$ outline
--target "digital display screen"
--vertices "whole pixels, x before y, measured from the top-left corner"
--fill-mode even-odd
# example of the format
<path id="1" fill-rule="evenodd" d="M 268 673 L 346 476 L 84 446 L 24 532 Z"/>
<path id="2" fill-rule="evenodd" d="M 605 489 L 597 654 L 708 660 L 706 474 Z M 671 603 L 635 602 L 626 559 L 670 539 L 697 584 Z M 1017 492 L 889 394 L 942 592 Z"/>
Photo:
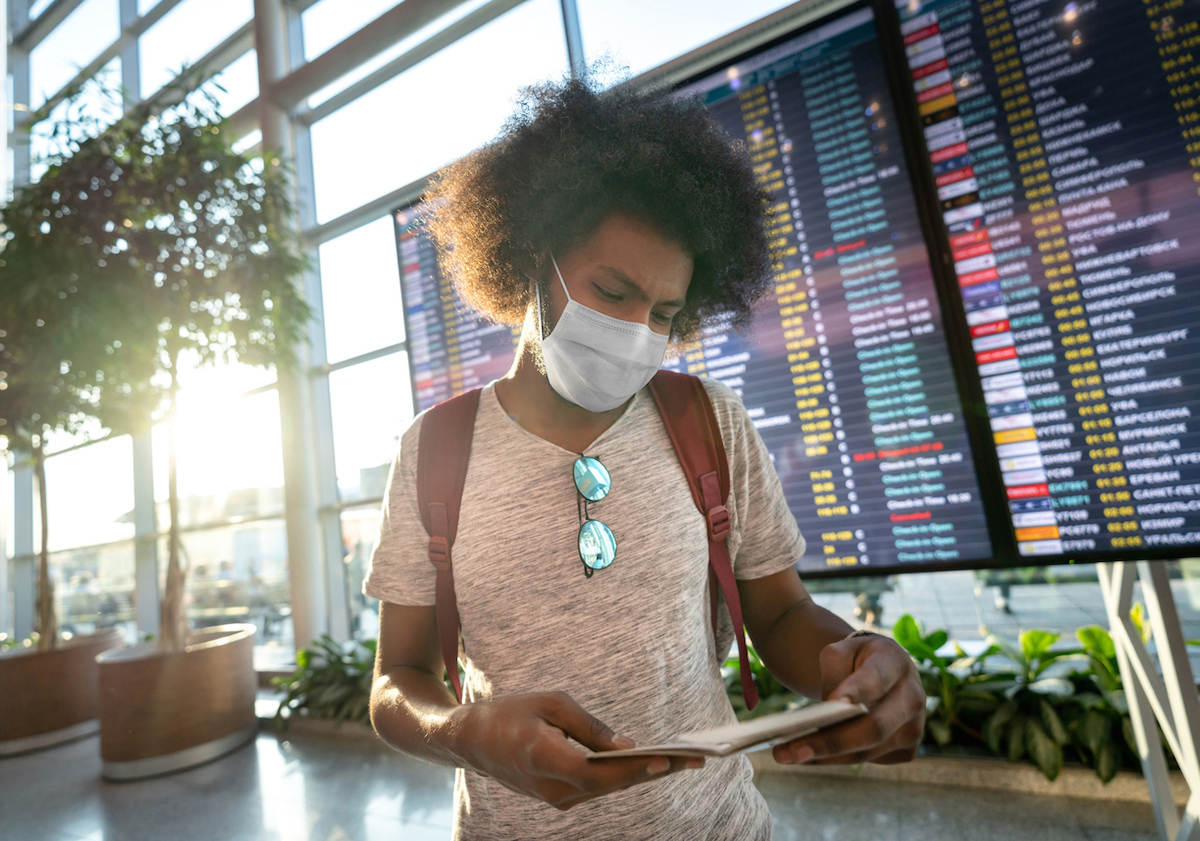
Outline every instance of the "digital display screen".
<path id="1" fill-rule="evenodd" d="M 718 322 L 663 367 L 711 376 L 737 390 L 768 448 L 809 548 L 798 566 L 803 573 L 847 575 L 966 565 L 993 557 L 942 321 L 871 9 L 861 7 L 687 83 L 680 94 L 701 96 L 731 138 L 747 144 L 760 180 L 775 201 L 769 233 L 778 252 L 773 291 L 763 300 L 747 338 Z M 419 410 L 506 372 L 515 344 L 509 332 L 471 316 L 437 272 L 432 246 L 413 228 L 410 211 L 396 215 L 415 392 Z"/>
<path id="2" fill-rule="evenodd" d="M 1200 301 L 1200 1 L 906 0 L 896 3 L 910 93 L 923 136 L 923 173 L 938 208 L 953 259 L 960 313 L 969 330 L 1004 488 L 1005 503 L 1020 557 L 1134 556 L 1186 552 L 1200 541 L 1200 382 L 1197 367 Z"/>
<path id="3" fill-rule="evenodd" d="M 419 412 L 463 392 L 483 385 L 506 374 L 512 363 L 519 331 L 489 322 L 463 303 L 450 283 L 441 275 L 433 243 L 420 228 L 420 205 L 395 211 L 393 217 L 397 240 L 405 324 L 415 408 Z"/>
<path id="4" fill-rule="evenodd" d="M 975 470 L 942 325 L 942 318 L 877 37 L 874 11 L 860 7 L 686 84 L 678 93 L 699 95 L 732 138 L 746 143 L 759 179 L 774 201 L 768 232 L 777 253 L 774 290 L 761 304 L 748 340 L 717 324 L 669 366 L 714 378 L 736 389 L 771 453 L 787 497 L 808 544 L 800 572 L 878 572 L 912 566 L 958 565 L 992 557 Z"/>

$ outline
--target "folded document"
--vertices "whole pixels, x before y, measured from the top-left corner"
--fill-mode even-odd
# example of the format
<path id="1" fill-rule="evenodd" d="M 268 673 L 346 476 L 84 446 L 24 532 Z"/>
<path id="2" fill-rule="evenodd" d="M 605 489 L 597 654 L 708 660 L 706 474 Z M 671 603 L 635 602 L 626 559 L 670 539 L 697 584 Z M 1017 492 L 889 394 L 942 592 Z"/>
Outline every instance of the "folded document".
<path id="1" fill-rule="evenodd" d="M 730 725 L 681 735 L 678 742 L 593 753 L 588 758 L 594 760 L 642 756 L 723 756 L 763 749 L 793 740 L 865 713 L 867 709 L 863 704 L 823 702 Z"/>

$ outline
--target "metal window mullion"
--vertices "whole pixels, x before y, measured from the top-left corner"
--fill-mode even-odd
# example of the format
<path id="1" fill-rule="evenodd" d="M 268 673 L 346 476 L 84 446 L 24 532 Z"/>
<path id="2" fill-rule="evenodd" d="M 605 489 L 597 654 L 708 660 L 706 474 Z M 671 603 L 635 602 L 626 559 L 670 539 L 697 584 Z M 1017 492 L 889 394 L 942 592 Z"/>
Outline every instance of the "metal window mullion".
<path id="1" fill-rule="evenodd" d="M 294 640 L 296 647 L 307 647 L 329 628 L 318 526 L 318 498 L 315 429 L 312 408 L 312 389 L 308 372 L 311 367 L 309 343 L 299 343 L 296 349 L 297 368 L 279 371 L 278 386 L 280 405 L 288 559 Z M 259 77 L 259 98 L 263 149 L 276 151 L 286 160 L 293 160 L 295 153 L 293 126 L 286 110 L 280 106 L 277 96 L 278 82 L 288 75 L 288 16 L 282 0 L 254 0 L 255 39 Z"/>
<path id="2" fill-rule="evenodd" d="M 29 107 L 31 96 L 30 65 L 28 52 L 14 45 L 7 49 L 8 69 L 12 76 L 12 104 L 15 108 L 10 112 L 12 125 L 15 130 L 17 106 Z M 29 136 L 22 137 L 15 131 L 9 136 L 14 158 L 13 183 L 14 189 L 29 183 L 31 177 Z M 15 21 L 19 12 L 27 10 L 28 4 L 27 0 L 16 0 L 10 7 L 13 11 Z M 5 132 L 9 131 L 9 119 L 6 113 Z"/>
<path id="3" fill-rule="evenodd" d="M 577 5 L 576 0 L 560 0 L 562 12 L 566 45 L 572 77 L 580 80 L 586 76 L 586 60 L 583 45 Z"/>
<path id="4" fill-rule="evenodd" d="M 522 4 L 526 0 L 492 0 L 483 6 L 451 24 L 363 78 L 352 84 L 315 107 L 297 115 L 297 122 L 310 125 L 318 121 L 351 103 L 388 81 Z"/>
<path id="5" fill-rule="evenodd" d="M 346 75 L 406 38 L 411 36 L 462 4 L 467 0 L 404 0 L 310 62 L 305 63 L 283 78 L 278 79 L 272 95 L 278 105 L 291 110 L 313 94 Z"/>
<path id="6" fill-rule="evenodd" d="M 123 40 L 120 51 L 121 69 L 121 83 L 124 90 L 123 95 L 128 98 L 125 103 L 127 109 L 141 100 L 139 39 L 135 38 Z M 121 32 L 126 31 L 138 17 L 137 0 L 120 0 L 119 10 Z"/>
<path id="7" fill-rule="evenodd" d="M 121 55 L 127 44 L 131 42 L 135 43 L 139 37 L 183 0 L 161 0 L 144 16 L 135 18 L 128 28 L 123 29 L 116 40 L 107 47 L 94 59 L 79 71 L 74 78 L 69 81 L 51 96 L 47 97 L 42 107 L 52 108 L 64 99 L 67 91 L 92 77 L 112 59 Z"/>
<path id="8" fill-rule="evenodd" d="M 312 246 L 317 246 L 389 214 L 398 207 L 408 204 L 417 200 L 424 194 L 431 176 L 424 176 L 387 194 L 360 206 L 328 222 L 307 228 L 303 231 L 302 235 L 306 243 Z"/>
<path id="9" fill-rule="evenodd" d="M 336 640 L 348 640 L 352 634 L 347 584 L 342 561 L 342 539 L 340 517 L 327 506 L 338 497 L 329 378 L 325 375 L 310 378 L 309 401 L 314 441 L 318 523 L 321 546 L 318 562 L 324 573 L 322 578 L 327 616 L 327 632 Z M 308 124 L 296 119 L 292 125 L 294 144 L 294 167 L 298 220 L 301 230 L 316 224 L 315 183 L 311 137 Z M 324 326 L 323 296 L 318 246 L 309 244 L 305 247 L 312 266 L 305 278 L 305 296 L 315 315 L 307 335 L 310 365 L 323 369 L 327 361 Z M 301 11 L 295 8 L 287 8 L 287 40 L 290 70 L 294 71 L 304 63 L 304 44 Z"/>
<path id="10" fill-rule="evenodd" d="M 383 358 L 400 352 L 407 351 L 407 341 L 402 341 L 397 343 L 380 348 L 334 363 L 329 363 L 313 368 L 313 376 L 323 376 L 339 370 Z"/>
<path id="11" fill-rule="evenodd" d="M 18 45 L 23 49 L 31 51 L 74 11 L 82 4 L 85 0 L 56 0 L 33 21 L 28 19 L 28 8 L 32 5 L 29 1 L 13 4 L 23 7 L 24 14 L 20 16 L 14 15 L 13 26 L 13 44 Z"/>

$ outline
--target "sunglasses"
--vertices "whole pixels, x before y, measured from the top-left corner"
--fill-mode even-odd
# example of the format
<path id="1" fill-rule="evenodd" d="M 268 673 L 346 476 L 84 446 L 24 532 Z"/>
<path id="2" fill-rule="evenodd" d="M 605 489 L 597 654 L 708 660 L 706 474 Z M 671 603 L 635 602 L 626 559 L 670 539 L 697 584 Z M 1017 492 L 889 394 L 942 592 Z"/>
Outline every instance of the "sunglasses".
<path id="1" fill-rule="evenodd" d="M 608 567 L 616 558 L 616 542 L 612 530 L 601 521 L 589 517 L 588 504 L 600 501 L 606 497 L 611 487 L 610 473 L 598 459 L 582 455 L 574 462 L 573 475 L 578 494 L 577 504 L 580 526 L 578 537 L 578 551 L 584 567 L 585 576 L 590 578 L 596 570 Z"/>

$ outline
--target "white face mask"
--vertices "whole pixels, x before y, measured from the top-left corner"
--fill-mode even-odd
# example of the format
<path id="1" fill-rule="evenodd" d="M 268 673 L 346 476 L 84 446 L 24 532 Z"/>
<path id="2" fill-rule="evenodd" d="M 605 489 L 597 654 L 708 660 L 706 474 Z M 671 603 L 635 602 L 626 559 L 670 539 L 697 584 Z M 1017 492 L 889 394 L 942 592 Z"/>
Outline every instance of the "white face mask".
<path id="1" fill-rule="evenodd" d="M 644 324 L 622 321 L 581 304 L 570 297 L 555 260 L 550 256 L 568 302 L 551 334 L 542 339 L 543 356 L 550 384 L 560 396 L 592 412 L 608 411 L 622 404 L 648 383 L 661 366 L 669 340 L 669 335 L 656 333 Z M 539 336 L 542 332 L 540 288 L 537 298 Z"/>

